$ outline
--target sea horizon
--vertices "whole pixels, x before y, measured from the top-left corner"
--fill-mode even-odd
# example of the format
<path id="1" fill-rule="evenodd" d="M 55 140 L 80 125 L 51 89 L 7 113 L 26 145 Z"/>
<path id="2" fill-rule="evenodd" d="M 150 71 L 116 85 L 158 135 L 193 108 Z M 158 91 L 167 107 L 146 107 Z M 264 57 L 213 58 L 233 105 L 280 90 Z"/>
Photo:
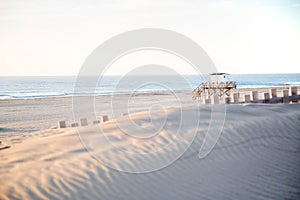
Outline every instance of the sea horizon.
<path id="1" fill-rule="evenodd" d="M 130 81 L 118 85 L 119 81 L 122 80 L 123 76 L 117 75 L 108 75 L 102 77 L 96 86 L 94 91 L 90 92 L 78 93 L 74 92 L 77 76 L 1 76 L 0 81 L 0 100 L 7 99 L 28 99 L 41 98 L 64 97 L 70 96 L 93 95 L 97 96 L 100 95 L 125 94 L 130 94 L 134 91 L 136 93 L 162 93 L 176 91 L 174 92 L 187 91 L 191 91 L 203 82 L 209 81 L 209 75 L 198 76 L 200 75 L 181 75 L 185 80 L 187 84 L 183 85 L 174 80 L 172 75 L 153 75 L 131 76 Z M 261 88 L 270 87 L 293 86 L 300 86 L 300 73 L 290 74 L 231 74 L 228 79 L 228 81 L 235 81 L 237 84 L 237 88 Z M 142 88 L 135 89 L 135 83 L 140 82 L 141 78 L 145 83 L 149 79 L 149 84 Z M 161 85 L 169 85 L 169 89 L 164 88 Z M 155 84 L 151 84 L 151 82 L 158 82 L 160 85 Z M 153 81 L 153 76 L 156 79 Z"/>

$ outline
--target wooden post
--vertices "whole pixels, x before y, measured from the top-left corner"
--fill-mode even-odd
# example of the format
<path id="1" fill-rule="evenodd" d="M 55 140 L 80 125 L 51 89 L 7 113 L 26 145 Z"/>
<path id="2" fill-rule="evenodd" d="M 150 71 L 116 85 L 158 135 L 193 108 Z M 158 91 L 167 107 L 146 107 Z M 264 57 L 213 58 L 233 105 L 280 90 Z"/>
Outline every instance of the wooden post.
<path id="1" fill-rule="evenodd" d="M 292 99 L 294 98 L 292 97 L 297 95 L 297 87 L 291 87 L 291 93 Z M 298 103 L 298 100 L 293 100 L 291 101 L 294 103 Z"/>
<path id="2" fill-rule="evenodd" d="M 209 98 L 205 99 L 205 104 L 211 104 L 211 100 L 212 99 Z"/>
<path id="3" fill-rule="evenodd" d="M 284 91 L 283 89 L 283 103 L 289 103 L 289 90 L 285 89 Z"/>
<path id="4" fill-rule="evenodd" d="M 270 96 L 269 94 L 270 98 L 277 98 L 277 89 L 275 88 L 270 88 L 269 91 Z"/>
<path id="5" fill-rule="evenodd" d="M 234 103 L 239 103 L 239 93 L 234 93 L 233 95 Z"/>
<path id="6" fill-rule="evenodd" d="M 102 116 L 102 122 L 108 121 L 108 117 L 109 116 L 106 115 Z"/>
<path id="7" fill-rule="evenodd" d="M 75 123 L 71 123 L 71 127 L 78 127 L 78 123 L 74 122 Z"/>
<path id="8" fill-rule="evenodd" d="M 95 120 L 94 122 L 93 120 L 93 124 L 100 124 L 100 120 Z"/>
<path id="9" fill-rule="evenodd" d="M 87 120 L 86 118 L 81 118 L 80 120 L 81 126 L 87 126 L 88 125 Z"/>
<path id="10" fill-rule="evenodd" d="M 250 97 L 250 95 L 244 95 L 244 102 L 246 103 L 250 103 L 251 102 Z"/>
<path id="11" fill-rule="evenodd" d="M 211 104 L 211 100 L 209 95 L 208 98 L 205 98 L 204 96 L 203 100 L 203 104 Z"/>
<path id="12" fill-rule="evenodd" d="M 225 100 L 225 104 L 230 104 L 231 102 L 231 97 L 226 97 Z"/>
<path id="13" fill-rule="evenodd" d="M 66 122 L 64 121 L 59 121 L 58 124 L 58 128 L 66 128 Z"/>
<path id="14" fill-rule="evenodd" d="M 270 101 L 270 94 L 268 93 L 264 93 L 264 101 L 262 102 L 267 103 L 271 102 Z"/>
<path id="15" fill-rule="evenodd" d="M 297 87 L 290 87 L 291 92 L 291 96 L 296 95 L 297 95 Z"/>
<path id="16" fill-rule="evenodd" d="M 258 96 L 258 91 L 251 91 L 252 100 L 254 101 L 259 99 Z"/>
<path id="17" fill-rule="evenodd" d="M 220 102 L 220 100 L 218 95 L 214 95 L 214 104 L 219 104 Z"/>

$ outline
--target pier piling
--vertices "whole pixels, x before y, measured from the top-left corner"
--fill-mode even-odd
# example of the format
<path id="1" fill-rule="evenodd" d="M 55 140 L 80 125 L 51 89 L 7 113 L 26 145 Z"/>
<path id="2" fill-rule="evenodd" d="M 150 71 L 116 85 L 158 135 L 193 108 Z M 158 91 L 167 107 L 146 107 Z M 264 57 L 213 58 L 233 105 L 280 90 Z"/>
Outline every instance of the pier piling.
<path id="1" fill-rule="evenodd" d="M 234 103 L 239 103 L 239 93 L 234 93 L 233 95 L 233 99 Z"/>
<path id="2" fill-rule="evenodd" d="M 58 128 L 66 128 L 66 122 L 64 121 L 59 121 L 58 124 Z"/>
<path id="3" fill-rule="evenodd" d="M 214 99 L 213 97 L 214 101 L 214 104 L 219 104 L 220 103 L 220 99 L 218 95 L 214 95 Z"/>
<path id="4" fill-rule="evenodd" d="M 269 97 L 275 99 L 273 98 L 277 98 L 277 89 L 275 88 L 270 88 L 269 91 L 269 95 L 270 93 Z"/>
<path id="5" fill-rule="evenodd" d="M 81 126 L 87 126 L 88 124 L 87 119 L 85 118 L 81 118 L 80 121 Z"/>
<path id="6" fill-rule="evenodd" d="M 258 91 L 251 91 L 252 100 L 255 101 L 255 100 L 259 100 L 258 95 Z"/>
<path id="7" fill-rule="evenodd" d="M 225 104 L 230 104 L 231 102 L 231 97 L 226 97 L 225 100 Z"/>
<path id="8" fill-rule="evenodd" d="M 102 116 L 102 122 L 108 121 L 108 117 L 109 116 L 106 115 Z"/>
<path id="9" fill-rule="evenodd" d="M 283 89 L 283 103 L 289 103 L 289 90 L 285 89 L 284 91 Z"/>
<path id="10" fill-rule="evenodd" d="M 263 102 L 266 103 L 270 103 L 270 94 L 268 93 L 263 93 Z"/>
<path id="11" fill-rule="evenodd" d="M 75 123 L 71 123 L 71 127 L 78 127 L 78 123 L 74 122 Z"/>
<path id="12" fill-rule="evenodd" d="M 244 102 L 246 103 L 250 103 L 251 102 L 250 95 L 244 95 Z"/>
<path id="13" fill-rule="evenodd" d="M 100 120 L 95 120 L 94 122 L 93 120 L 93 124 L 100 124 Z"/>

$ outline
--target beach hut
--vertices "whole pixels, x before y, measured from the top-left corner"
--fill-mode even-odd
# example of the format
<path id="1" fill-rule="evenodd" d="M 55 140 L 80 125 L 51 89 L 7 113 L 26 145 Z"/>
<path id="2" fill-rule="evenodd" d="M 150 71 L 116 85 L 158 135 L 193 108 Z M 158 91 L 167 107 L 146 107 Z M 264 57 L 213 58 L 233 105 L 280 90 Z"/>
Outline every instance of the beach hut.
<path id="1" fill-rule="evenodd" d="M 210 75 L 210 82 L 215 83 L 227 82 L 228 81 L 228 77 L 230 75 L 227 73 L 213 73 L 211 74 Z"/>

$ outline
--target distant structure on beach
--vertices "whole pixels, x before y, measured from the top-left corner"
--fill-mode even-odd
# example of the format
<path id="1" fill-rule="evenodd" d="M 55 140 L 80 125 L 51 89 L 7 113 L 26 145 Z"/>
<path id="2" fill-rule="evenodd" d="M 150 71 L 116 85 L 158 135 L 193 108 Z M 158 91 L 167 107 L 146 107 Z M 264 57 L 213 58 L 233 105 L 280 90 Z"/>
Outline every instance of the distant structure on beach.
<path id="1" fill-rule="evenodd" d="M 228 80 L 229 73 L 213 73 L 211 74 L 210 75 L 210 82 L 202 82 L 197 88 L 193 90 L 193 99 L 203 99 L 210 98 L 214 96 L 216 96 L 219 98 L 230 96 L 230 93 L 232 89 L 236 89 L 237 86 L 236 83 L 237 82 L 229 81 Z"/>
<path id="2" fill-rule="evenodd" d="M 211 75 L 210 73 L 210 78 L 211 82 L 221 83 L 222 82 L 227 82 L 227 81 L 229 74 L 227 73 L 212 73 Z"/>

